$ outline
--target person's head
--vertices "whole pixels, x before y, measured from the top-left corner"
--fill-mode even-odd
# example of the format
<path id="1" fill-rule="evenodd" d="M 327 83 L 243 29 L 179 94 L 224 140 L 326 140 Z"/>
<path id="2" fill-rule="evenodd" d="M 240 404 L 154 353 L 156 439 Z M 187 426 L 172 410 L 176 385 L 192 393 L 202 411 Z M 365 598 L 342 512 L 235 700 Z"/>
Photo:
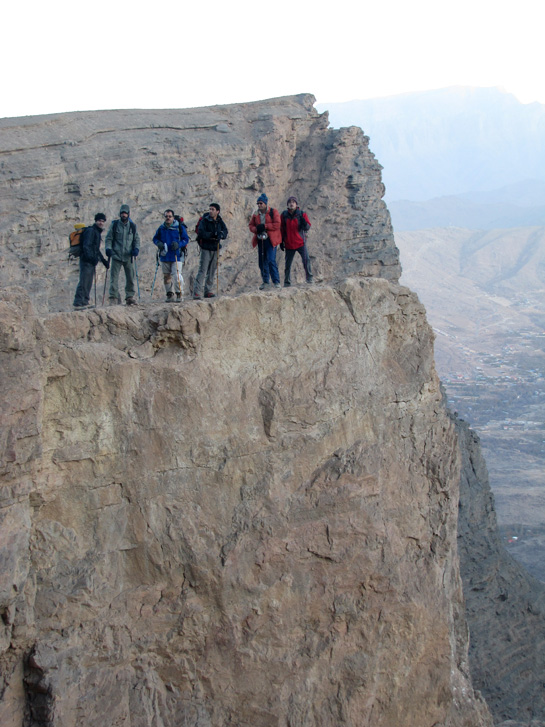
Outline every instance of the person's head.
<path id="1" fill-rule="evenodd" d="M 128 205 L 124 204 L 120 206 L 120 218 L 122 222 L 126 222 L 129 218 L 130 213 L 130 209 Z"/>
<path id="2" fill-rule="evenodd" d="M 263 193 L 258 197 L 257 201 L 257 205 L 260 212 L 262 213 L 266 212 L 268 204 L 268 199 L 267 194 Z"/>
<path id="3" fill-rule="evenodd" d="M 292 212 L 296 210 L 298 205 L 298 203 L 296 197 L 292 196 L 290 196 L 287 201 L 287 208 Z"/>
<path id="4" fill-rule="evenodd" d="M 168 226 L 172 225 L 174 221 L 174 212 L 172 209 L 169 209 L 165 210 L 164 215 L 165 225 Z"/>
<path id="5" fill-rule="evenodd" d="M 100 230 L 103 230 L 105 226 L 106 222 L 106 215 L 103 213 L 97 213 L 94 218 L 95 224 Z"/>
<path id="6" fill-rule="evenodd" d="M 212 203 L 209 207 L 209 213 L 211 217 L 215 220 L 219 214 L 220 212 L 220 205 L 216 203 Z"/>

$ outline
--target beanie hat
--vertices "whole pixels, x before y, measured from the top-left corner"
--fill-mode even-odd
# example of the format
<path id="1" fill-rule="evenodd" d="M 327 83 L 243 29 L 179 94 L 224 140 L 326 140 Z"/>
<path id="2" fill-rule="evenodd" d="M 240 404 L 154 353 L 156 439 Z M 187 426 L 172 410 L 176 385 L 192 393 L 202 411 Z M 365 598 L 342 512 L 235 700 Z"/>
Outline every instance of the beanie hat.
<path id="1" fill-rule="evenodd" d="M 290 196 L 287 201 L 287 205 L 288 203 L 289 205 L 290 201 L 294 201 L 297 205 L 298 203 L 298 201 L 296 197 L 294 196 Z"/>
<path id="2" fill-rule="evenodd" d="M 128 214 L 130 214 L 130 209 L 128 205 L 124 204 L 122 204 L 120 208 L 120 214 L 124 212 L 125 212 Z"/>
<path id="3" fill-rule="evenodd" d="M 258 203 L 261 202 L 265 203 L 267 206 L 268 202 L 268 198 L 266 194 L 264 193 L 263 193 L 258 197 L 257 201 Z"/>
<path id="4" fill-rule="evenodd" d="M 106 221 L 106 215 L 103 213 L 97 213 L 94 218 L 95 222 L 99 220 L 103 220 Z"/>

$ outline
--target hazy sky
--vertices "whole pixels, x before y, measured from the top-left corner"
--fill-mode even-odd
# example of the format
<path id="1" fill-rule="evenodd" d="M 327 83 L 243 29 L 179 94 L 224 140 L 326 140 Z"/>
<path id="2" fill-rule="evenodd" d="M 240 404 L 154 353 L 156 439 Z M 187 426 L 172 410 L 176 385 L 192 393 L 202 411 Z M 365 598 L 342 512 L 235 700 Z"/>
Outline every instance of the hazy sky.
<path id="1" fill-rule="evenodd" d="M 519 0 L 515 4 L 501 0 L 460 0 L 456 3 L 437 0 L 383 0 L 371 3 L 336 0 L 326 3 L 280 0 L 261 4 L 246 0 L 176 3 L 163 0 L 141 4 L 102 0 L 92 3 L 61 0 L 20 2 L 12 0 L 2 12 L 3 37 L 0 51 L 3 80 L 0 117 L 78 110 L 124 108 L 175 108 L 239 102 L 305 92 L 313 93 L 319 102 L 346 101 L 456 85 L 501 86 L 524 102 L 545 101 L 545 81 L 543 77 L 543 26 L 536 16 L 537 0 Z"/>

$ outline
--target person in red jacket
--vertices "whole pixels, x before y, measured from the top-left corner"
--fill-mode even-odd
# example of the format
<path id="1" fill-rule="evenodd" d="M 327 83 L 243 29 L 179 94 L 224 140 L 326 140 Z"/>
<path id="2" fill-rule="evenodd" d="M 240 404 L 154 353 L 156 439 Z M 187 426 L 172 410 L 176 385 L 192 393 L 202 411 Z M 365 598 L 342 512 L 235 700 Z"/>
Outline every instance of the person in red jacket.
<path id="1" fill-rule="evenodd" d="M 269 207 L 267 194 L 262 193 L 257 200 L 258 211 L 253 214 L 249 224 L 249 229 L 253 233 L 252 246 L 258 248 L 258 258 L 262 281 L 259 289 L 262 290 L 268 287 L 270 278 L 275 288 L 280 288 L 280 278 L 276 261 L 276 250 L 282 239 L 280 230 L 281 222 L 279 211 Z"/>
<path id="2" fill-rule="evenodd" d="M 287 201 L 287 209 L 281 214 L 281 229 L 282 245 L 285 249 L 285 260 L 284 287 L 289 287 L 291 284 L 290 276 L 291 272 L 291 267 L 296 251 L 301 255 L 306 277 L 306 282 L 310 284 L 313 280 L 311 269 L 311 265 L 306 244 L 306 233 L 311 226 L 308 216 L 299 208 L 297 200 L 293 195 Z"/>

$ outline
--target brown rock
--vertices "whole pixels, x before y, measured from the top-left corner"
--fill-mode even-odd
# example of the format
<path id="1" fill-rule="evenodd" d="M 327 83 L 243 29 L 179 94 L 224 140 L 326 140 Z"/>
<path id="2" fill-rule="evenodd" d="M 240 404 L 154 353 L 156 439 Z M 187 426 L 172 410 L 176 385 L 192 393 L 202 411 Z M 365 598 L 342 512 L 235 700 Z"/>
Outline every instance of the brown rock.
<path id="1" fill-rule="evenodd" d="M 3 390 L 20 391 L 1 412 L 13 455 L 4 462 L 2 492 L 11 492 L 4 509 L 16 553 L 2 586 L 10 636 L 1 663 L 11 722 L 26 709 L 31 724 L 96 727 L 110 724 L 153 725 L 333 725 L 492 727 L 485 705 L 473 692 L 468 676 L 467 639 L 455 544 L 459 468 L 454 425 L 446 415 L 433 365 L 432 335 L 415 295 L 384 279 L 358 279 L 327 287 L 220 298 L 217 302 L 129 309 L 113 308 L 27 319 L 29 335 L 24 347 L 0 352 Z M 29 382 L 36 387 L 31 401 L 24 395 Z M 17 531 L 17 521 L 27 523 L 26 536 Z"/>
<path id="2" fill-rule="evenodd" d="M 481 690 L 496 721 L 513 720 L 505 722 L 505 727 L 514 723 L 541 727 L 545 722 L 545 694 L 543 688 L 545 677 L 545 585 L 532 577 L 506 552 L 499 536 L 493 498 L 488 481 L 488 475 L 477 435 L 459 418 L 457 422 L 463 458 L 460 492 L 459 549 L 468 623 L 471 637 L 470 661 L 475 687 Z"/>

